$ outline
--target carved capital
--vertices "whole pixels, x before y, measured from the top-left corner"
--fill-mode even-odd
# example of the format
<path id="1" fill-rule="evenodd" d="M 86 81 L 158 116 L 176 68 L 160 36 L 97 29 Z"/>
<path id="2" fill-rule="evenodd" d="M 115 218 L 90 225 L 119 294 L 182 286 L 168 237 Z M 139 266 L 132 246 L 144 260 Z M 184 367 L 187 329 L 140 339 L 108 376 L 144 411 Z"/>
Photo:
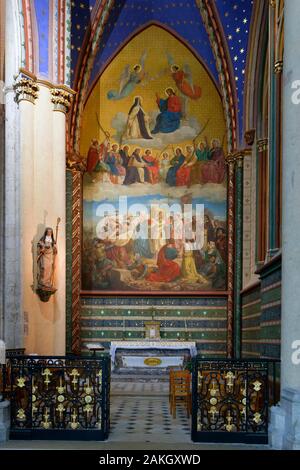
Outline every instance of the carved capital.
<path id="1" fill-rule="evenodd" d="M 70 109 L 72 101 L 72 93 L 69 91 L 63 88 L 53 88 L 51 91 L 52 98 L 51 100 L 54 105 L 54 111 L 62 112 L 66 115 Z"/>
<path id="2" fill-rule="evenodd" d="M 266 139 L 261 139 L 257 141 L 257 148 L 259 152 L 262 152 L 267 150 L 268 148 L 268 139 L 264 138 Z"/>
<path id="3" fill-rule="evenodd" d="M 32 75 L 28 75 L 22 71 L 16 78 L 13 88 L 15 92 L 15 100 L 18 104 L 22 101 L 28 101 L 34 104 L 38 96 L 39 87 L 37 83 L 37 78 Z"/>
<path id="4" fill-rule="evenodd" d="M 279 60 L 275 62 L 274 67 L 274 71 L 277 75 L 278 74 L 282 73 L 283 69 L 283 61 L 281 60 Z"/>
<path id="5" fill-rule="evenodd" d="M 238 167 L 242 167 L 243 165 L 243 164 L 245 153 L 243 150 L 228 154 L 225 159 L 226 164 L 233 166 L 237 165 Z"/>

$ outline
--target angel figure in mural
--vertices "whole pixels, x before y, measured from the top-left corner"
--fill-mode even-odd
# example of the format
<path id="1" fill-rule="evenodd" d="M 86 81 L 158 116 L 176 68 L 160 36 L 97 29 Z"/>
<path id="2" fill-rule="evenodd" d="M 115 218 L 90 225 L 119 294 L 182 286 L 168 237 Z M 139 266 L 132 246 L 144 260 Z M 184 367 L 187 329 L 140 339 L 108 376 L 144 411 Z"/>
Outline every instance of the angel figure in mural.
<path id="1" fill-rule="evenodd" d="M 144 110 L 142 106 L 142 98 L 138 96 L 134 99 L 133 104 L 129 111 L 125 130 L 122 138 L 131 139 L 152 139 L 152 138 L 149 126 L 149 118 L 147 114 Z"/>
<path id="2" fill-rule="evenodd" d="M 147 55 L 146 50 L 140 58 L 139 64 L 134 65 L 132 69 L 131 69 L 130 65 L 126 65 L 120 77 L 119 82 L 119 90 L 110 90 L 107 94 L 107 98 L 110 100 L 120 100 L 129 96 L 134 90 L 138 84 L 140 84 L 145 77 L 145 63 Z"/>
<path id="3" fill-rule="evenodd" d="M 37 245 L 37 262 L 38 266 L 37 283 L 37 292 L 40 297 L 41 301 L 47 302 L 52 294 L 56 292 L 54 284 L 55 261 L 57 254 L 57 244 L 58 226 L 60 222 L 60 219 L 58 219 L 56 229 L 56 237 L 54 237 L 53 229 L 49 227 L 45 229 L 44 233 Z"/>
<path id="4" fill-rule="evenodd" d="M 192 72 L 190 67 L 187 63 L 181 68 L 179 65 L 175 64 L 173 57 L 167 52 L 167 56 L 168 62 L 171 68 L 171 75 L 178 89 L 183 96 L 183 114 L 186 118 L 187 113 L 187 109 L 188 99 L 197 100 L 201 97 L 202 93 L 201 87 L 195 84 L 193 80 Z"/>

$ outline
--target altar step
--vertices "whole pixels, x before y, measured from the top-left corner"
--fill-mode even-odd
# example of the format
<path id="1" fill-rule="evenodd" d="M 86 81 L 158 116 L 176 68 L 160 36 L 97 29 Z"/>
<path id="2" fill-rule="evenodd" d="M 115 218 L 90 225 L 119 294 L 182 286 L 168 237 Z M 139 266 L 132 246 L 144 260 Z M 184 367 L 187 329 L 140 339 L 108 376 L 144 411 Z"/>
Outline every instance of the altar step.
<path id="1" fill-rule="evenodd" d="M 125 371 L 113 372 L 111 376 L 111 382 L 129 383 L 133 382 L 144 383 L 169 383 L 169 374 L 164 371 L 155 371 L 155 373 L 151 374 L 147 371 L 147 373 L 143 373 L 140 371 L 136 371 L 128 373 L 128 369 Z"/>
<path id="2" fill-rule="evenodd" d="M 149 380 L 149 377 L 145 377 L 138 381 L 125 381 L 113 380 L 111 383 L 111 396 L 136 397 L 164 397 L 168 396 L 169 392 L 169 384 L 167 381 L 155 380 Z"/>

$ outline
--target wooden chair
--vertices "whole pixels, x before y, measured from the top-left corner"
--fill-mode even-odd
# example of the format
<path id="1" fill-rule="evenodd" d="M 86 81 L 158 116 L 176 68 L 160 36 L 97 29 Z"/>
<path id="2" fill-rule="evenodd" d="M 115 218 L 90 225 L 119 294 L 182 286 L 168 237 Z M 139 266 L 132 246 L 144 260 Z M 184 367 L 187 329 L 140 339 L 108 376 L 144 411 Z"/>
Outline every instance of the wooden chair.
<path id="1" fill-rule="evenodd" d="M 169 376 L 169 403 L 171 403 L 171 396 L 173 388 L 173 383 L 175 370 L 171 368 L 170 367 Z"/>
<path id="2" fill-rule="evenodd" d="M 176 408 L 178 401 L 183 401 L 186 407 L 187 417 L 189 418 L 191 411 L 191 377 L 189 371 L 173 371 L 170 375 L 170 412 L 175 420 L 176 416 Z"/>

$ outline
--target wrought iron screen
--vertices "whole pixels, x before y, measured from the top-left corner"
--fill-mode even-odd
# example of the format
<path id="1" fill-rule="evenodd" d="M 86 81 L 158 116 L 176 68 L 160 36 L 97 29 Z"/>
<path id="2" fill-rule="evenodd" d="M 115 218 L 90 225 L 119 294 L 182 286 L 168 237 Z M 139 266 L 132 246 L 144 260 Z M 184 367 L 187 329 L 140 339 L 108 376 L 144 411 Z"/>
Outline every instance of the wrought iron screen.
<path id="1" fill-rule="evenodd" d="M 110 358 L 107 354 L 97 358 L 24 356 L 12 357 L 8 359 L 6 393 L 11 401 L 11 439 L 59 439 L 82 440 L 106 440 L 109 433 L 109 403 L 110 381 Z"/>
<path id="2" fill-rule="evenodd" d="M 193 359 L 192 412 L 192 440 L 196 442 L 233 442 L 268 443 L 268 411 L 270 404 L 276 402 L 275 392 L 276 388 L 276 367 L 277 361 L 263 360 L 203 360 L 198 357 Z"/>

